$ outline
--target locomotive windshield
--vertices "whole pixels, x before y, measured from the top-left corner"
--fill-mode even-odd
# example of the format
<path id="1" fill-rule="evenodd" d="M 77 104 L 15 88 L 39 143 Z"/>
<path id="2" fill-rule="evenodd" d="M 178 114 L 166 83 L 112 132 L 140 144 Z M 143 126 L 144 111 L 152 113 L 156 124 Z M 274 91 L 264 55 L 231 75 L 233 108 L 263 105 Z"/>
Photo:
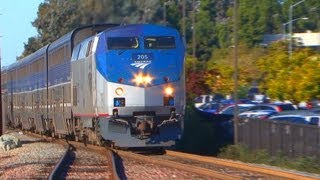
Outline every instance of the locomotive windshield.
<path id="1" fill-rule="evenodd" d="M 147 49 L 174 49 L 175 47 L 175 38 L 171 36 L 154 36 L 152 37 L 145 37 L 144 40 L 144 48 Z"/>
<path id="2" fill-rule="evenodd" d="M 138 37 L 111 37 L 107 38 L 107 43 L 108 49 L 112 50 L 123 49 L 135 49 L 139 48 L 139 44 Z"/>

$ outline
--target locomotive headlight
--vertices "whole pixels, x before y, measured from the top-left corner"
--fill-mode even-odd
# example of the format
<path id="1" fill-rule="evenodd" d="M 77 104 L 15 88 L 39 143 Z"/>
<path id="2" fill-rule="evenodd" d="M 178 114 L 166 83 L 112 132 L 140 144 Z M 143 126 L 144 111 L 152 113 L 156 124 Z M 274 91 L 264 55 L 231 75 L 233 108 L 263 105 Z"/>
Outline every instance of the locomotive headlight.
<path id="1" fill-rule="evenodd" d="M 138 85 L 142 84 L 146 86 L 146 85 L 151 84 L 151 83 L 153 79 L 153 77 L 152 76 L 148 74 L 144 75 L 143 73 L 138 73 L 140 74 L 135 74 L 134 77 L 135 78 L 131 81 L 135 82 L 136 85 Z"/>
<path id="2" fill-rule="evenodd" d="M 165 88 L 164 91 L 165 95 L 168 96 L 172 96 L 174 91 L 175 90 L 171 87 L 169 86 Z"/>
<path id="3" fill-rule="evenodd" d="M 119 96 L 123 95 L 124 92 L 122 88 L 118 87 L 117 89 L 116 87 L 115 93 Z"/>
<path id="4" fill-rule="evenodd" d="M 143 83 L 143 78 L 141 74 L 138 74 L 134 79 L 133 81 L 138 85 Z"/>
<path id="5" fill-rule="evenodd" d="M 138 85 L 139 85 L 143 83 L 143 75 L 140 73 L 135 75 L 134 76 L 133 82 L 137 83 L 135 84 Z"/>
<path id="6" fill-rule="evenodd" d="M 151 84 L 152 79 L 153 79 L 150 75 L 146 75 L 144 78 L 144 83 L 147 84 Z"/>

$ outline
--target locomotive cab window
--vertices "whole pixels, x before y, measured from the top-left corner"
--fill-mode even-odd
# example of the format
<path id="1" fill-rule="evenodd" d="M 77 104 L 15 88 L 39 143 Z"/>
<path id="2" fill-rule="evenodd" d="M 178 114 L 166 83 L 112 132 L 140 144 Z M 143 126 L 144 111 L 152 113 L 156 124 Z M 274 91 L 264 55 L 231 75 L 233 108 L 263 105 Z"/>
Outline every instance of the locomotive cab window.
<path id="1" fill-rule="evenodd" d="M 145 37 L 144 40 L 144 48 L 147 49 L 174 49 L 175 47 L 175 38 L 171 36 L 154 36 L 152 37 Z"/>
<path id="2" fill-rule="evenodd" d="M 138 37 L 111 37 L 107 38 L 107 45 L 108 49 L 112 50 L 123 49 L 135 49 L 139 48 L 139 44 Z"/>
<path id="3" fill-rule="evenodd" d="M 81 44 L 80 44 L 76 46 L 73 51 L 71 59 L 73 61 L 78 59 L 79 54 L 81 46 Z"/>

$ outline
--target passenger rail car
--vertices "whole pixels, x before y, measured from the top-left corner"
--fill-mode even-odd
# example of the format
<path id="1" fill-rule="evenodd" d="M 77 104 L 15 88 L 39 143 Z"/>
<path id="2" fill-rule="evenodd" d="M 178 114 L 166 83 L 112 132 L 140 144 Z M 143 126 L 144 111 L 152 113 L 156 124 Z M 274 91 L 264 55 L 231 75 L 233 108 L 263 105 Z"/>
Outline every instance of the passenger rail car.
<path id="1" fill-rule="evenodd" d="M 119 26 L 111 24 L 100 27 L 98 31 L 89 26 L 72 32 L 52 43 L 42 48 L 33 54 L 3 70 L 2 73 L 5 77 L 2 83 L 7 90 L 2 101 L 6 102 L 6 119 L 14 126 L 29 130 L 34 130 L 41 133 L 49 132 L 53 135 L 61 137 L 66 136 L 71 136 L 78 140 L 88 140 L 92 142 L 107 142 L 119 147 L 149 147 L 171 146 L 180 138 L 183 132 L 183 122 L 185 103 L 185 78 L 184 69 L 185 47 L 182 38 L 176 30 L 165 26 L 142 24 Z M 83 35 L 82 30 L 90 33 Z"/>

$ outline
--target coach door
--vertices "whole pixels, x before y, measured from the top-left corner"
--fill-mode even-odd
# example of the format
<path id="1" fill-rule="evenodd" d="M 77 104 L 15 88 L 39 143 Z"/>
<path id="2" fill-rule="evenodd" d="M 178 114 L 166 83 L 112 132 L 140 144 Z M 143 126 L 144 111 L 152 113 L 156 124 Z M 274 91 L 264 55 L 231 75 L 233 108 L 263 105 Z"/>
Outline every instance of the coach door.
<path id="1" fill-rule="evenodd" d="M 63 91 L 64 88 L 62 86 L 58 86 L 53 89 L 53 121 L 54 119 L 55 130 L 58 135 L 65 134 L 66 132 L 65 128 L 63 107 L 64 106 Z"/>
<path id="2" fill-rule="evenodd" d="M 25 106 L 26 100 L 26 94 L 23 93 L 19 96 L 21 96 L 20 100 L 20 104 L 19 113 L 21 118 L 22 128 L 23 129 L 29 130 L 30 129 L 30 125 L 28 121 L 28 117 Z"/>
<path id="3" fill-rule="evenodd" d="M 33 97 L 32 98 L 34 102 L 33 105 L 34 103 L 33 107 L 34 111 L 34 117 L 36 128 L 37 131 L 39 132 L 43 132 L 44 130 L 44 126 L 42 121 L 41 108 L 40 110 L 41 106 L 41 94 L 39 90 L 37 90 L 33 93 Z"/>

